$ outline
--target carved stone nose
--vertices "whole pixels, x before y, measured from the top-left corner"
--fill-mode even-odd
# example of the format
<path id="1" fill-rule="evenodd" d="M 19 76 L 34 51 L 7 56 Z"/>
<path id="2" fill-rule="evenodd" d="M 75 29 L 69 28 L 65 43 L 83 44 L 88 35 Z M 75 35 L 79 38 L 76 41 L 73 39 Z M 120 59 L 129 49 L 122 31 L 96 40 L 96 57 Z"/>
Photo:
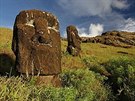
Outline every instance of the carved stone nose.
<path id="1" fill-rule="evenodd" d="M 46 45 L 50 44 L 52 47 L 51 42 L 50 33 L 48 32 L 50 32 L 48 28 L 48 21 L 46 19 L 42 18 L 37 18 L 39 19 L 35 19 L 34 21 L 35 35 L 33 35 L 32 40 L 34 42 L 38 44 L 38 45 L 42 45 L 45 44 L 43 45 L 48 44 Z"/>
<path id="2" fill-rule="evenodd" d="M 36 33 L 43 34 L 48 33 L 48 21 L 46 19 L 42 18 L 37 18 L 39 19 L 35 19 L 34 24 L 36 32 Z"/>

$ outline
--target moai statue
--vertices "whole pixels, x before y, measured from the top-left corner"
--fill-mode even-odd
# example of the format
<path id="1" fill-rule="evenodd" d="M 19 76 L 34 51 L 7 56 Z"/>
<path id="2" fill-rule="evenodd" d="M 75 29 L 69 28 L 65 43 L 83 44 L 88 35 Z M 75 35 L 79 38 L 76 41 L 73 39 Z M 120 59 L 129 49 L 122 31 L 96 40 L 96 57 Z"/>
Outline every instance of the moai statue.
<path id="1" fill-rule="evenodd" d="M 81 39 L 78 34 L 78 32 L 75 26 L 71 25 L 69 26 L 68 26 L 66 30 L 67 30 L 67 37 L 68 43 L 67 50 L 70 54 L 74 56 L 78 56 L 80 54 L 81 48 Z"/>
<path id="2" fill-rule="evenodd" d="M 20 73 L 28 75 L 44 75 L 42 76 L 49 75 L 56 75 L 60 73 L 61 71 L 61 45 L 59 27 L 59 23 L 56 17 L 52 14 L 48 12 L 45 12 L 37 10 L 25 10 L 27 11 L 22 11 L 17 15 L 14 26 L 13 35 L 12 45 L 12 49 L 16 56 L 16 61 L 15 66 Z"/>

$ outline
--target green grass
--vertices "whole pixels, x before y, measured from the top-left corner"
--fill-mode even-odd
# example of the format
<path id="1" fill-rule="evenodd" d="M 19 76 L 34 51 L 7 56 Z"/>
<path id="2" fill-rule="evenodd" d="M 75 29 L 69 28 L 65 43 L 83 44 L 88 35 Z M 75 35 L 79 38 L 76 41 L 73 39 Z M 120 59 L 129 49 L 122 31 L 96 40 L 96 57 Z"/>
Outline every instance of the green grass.
<path id="1" fill-rule="evenodd" d="M 11 52 L 12 53 L 11 49 L 12 35 L 12 30 L 8 28 L 1 28 L 0 26 L 0 52 Z"/>
<path id="2" fill-rule="evenodd" d="M 14 77 L 8 78 L 4 77 L 0 77 L 0 101 L 74 101 L 76 94 L 76 90 L 73 88 L 60 88 L 41 86 L 35 85 L 30 83 L 33 81 L 24 81 L 22 78 L 18 77 Z"/>
<path id="3" fill-rule="evenodd" d="M 135 57 L 135 47 L 129 48 L 125 48 L 110 46 L 101 44 L 87 43 L 88 44 L 84 43 L 82 45 L 82 50 L 83 50 L 82 54 L 86 56 L 90 56 L 94 57 L 98 60 L 102 62 L 109 60 L 109 59 L 123 56 L 127 56 L 127 57 L 131 58 Z M 117 52 L 125 52 L 129 54 L 121 54 Z"/>
<path id="4" fill-rule="evenodd" d="M 82 43 L 81 46 L 82 48 L 80 56 L 74 57 L 70 55 L 66 52 L 67 42 L 65 41 L 61 41 L 62 45 L 62 52 L 61 50 L 62 56 L 62 71 L 63 71 L 60 75 L 62 82 L 63 86 L 59 88 L 48 86 L 36 85 L 34 79 L 29 80 L 25 80 L 21 77 L 5 77 L 1 76 L 0 79 L 0 101 L 113 101 L 115 98 L 113 94 L 112 93 L 111 85 L 110 84 L 106 84 L 106 81 L 109 80 L 107 76 L 114 75 L 111 70 L 117 71 L 117 67 L 122 69 L 127 71 L 129 69 L 123 69 L 124 68 L 128 68 L 128 66 L 126 66 L 132 62 L 133 61 L 129 61 L 135 59 L 135 47 L 130 48 L 126 48 L 116 47 L 100 44 L 88 43 Z M 0 28 L 0 72 L 6 69 L 7 68 L 9 68 L 13 67 L 14 63 L 15 57 L 11 49 L 12 37 L 12 30 L 7 28 Z M 132 72 L 132 76 L 134 77 L 135 76 L 134 71 L 134 64 L 133 64 L 129 66 L 133 71 Z M 128 89 L 134 94 L 135 89 L 130 87 L 129 85 L 125 86 L 130 88 Z M 122 59 L 126 59 L 124 58 L 128 59 L 125 61 L 126 65 L 123 66 Z M 9 55 L 6 58 L 2 58 L 3 54 Z M 133 95 L 131 101 L 134 101 L 134 97 L 135 95 Z M 114 78 L 119 78 L 120 73 Z M 116 81 L 111 81 L 111 83 L 116 83 L 117 85 Z M 133 82 L 132 86 L 134 86 L 133 78 L 132 83 Z M 114 67 L 110 66 L 110 64 L 114 66 Z M 127 91 L 126 94 L 130 94 Z M 120 90 L 122 89 L 118 89 L 116 90 Z M 123 84 L 122 86 L 119 87 L 123 87 Z M 123 75 L 126 76 L 126 74 Z M 126 73 L 128 72 L 123 72 Z"/>
<path id="5" fill-rule="evenodd" d="M 77 67 L 75 68 L 80 68 L 84 67 L 84 63 L 83 63 L 82 59 L 87 57 L 95 59 L 97 62 L 102 63 L 114 58 L 122 57 L 135 58 L 135 47 L 129 48 L 125 48 L 110 46 L 101 44 L 89 43 L 83 43 L 81 44 L 82 50 L 81 55 L 78 57 L 73 57 L 69 55 L 66 51 L 67 43 L 66 41 L 62 41 L 62 54 L 63 52 L 62 57 L 63 55 L 62 60 L 62 67 L 65 68 L 72 68 Z M 127 54 L 120 53 L 118 52 L 124 52 Z"/>

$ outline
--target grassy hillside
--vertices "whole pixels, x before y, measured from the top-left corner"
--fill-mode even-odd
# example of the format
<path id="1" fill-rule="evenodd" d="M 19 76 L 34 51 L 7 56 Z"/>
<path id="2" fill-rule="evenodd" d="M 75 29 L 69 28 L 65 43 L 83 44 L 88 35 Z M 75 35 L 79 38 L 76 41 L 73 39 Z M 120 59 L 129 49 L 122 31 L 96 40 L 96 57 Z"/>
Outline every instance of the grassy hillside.
<path id="1" fill-rule="evenodd" d="M 135 57 L 135 47 L 130 48 L 126 48 L 116 47 L 111 46 L 97 43 L 98 44 L 92 43 L 83 43 L 81 44 L 82 50 L 81 55 L 78 57 L 73 57 L 69 55 L 66 51 L 67 43 L 66 41 L 61 41 L 62 43 L 62 67 L 65 68 L 82 67 L 84 66 L 81 60 L 84 58 L 90 58 L 94 59 L 99 62 L 101 63 L 113 58 L 116 58 L 125 56 L 131 58 Z M 12 30 L 7 28 L 0 28 L 0 53 L 6 53 L 14 55 L 13 54 L 13 53 L 11 49 L 12 36 L 13 34 L 12 35 Z"/>
<path id="2" fill-rule="evenodd" d="M 109 46 L 101 44 L 87 43 L 83 43 L 81 44 L 82 50 L 80 56 L 76 57 L 73 57 L 66 52 L 67 42 L 65 41 L 61 41 L 62 43 L 62 67 L 63 73 L 59 74 L 62 81 L 63 86 L 59 88 L 42 86 L 39 86 L 35 84 L 35 80 L 34 78 L 30 80 L 24 80 L 20 77 L 11 77 L 9 78 L 0 76 L 0 101 L 107 101 L 107 100 L 111 101 L 115 100 L 116 101 L 120 99 L 122 101 L 121 99 L 128 99 L 125 101 L 134 101 L 135 97 L 135 83 L 134 85 L 135 77 L 135 47 L 129 48 L 124 48 Z M 6 69 L 13 67 L 15 57 L 11 49 L 12 34 L 12 30 L 10 29 L 4 28 L 0 28 L 0 72 L 2 71 L 6 71 Z M 121 93 L 117 92 L 121 90 Z"/>
<path id="3" fill-rule="evenodd" d="M 94 61 L 101 63 L 105 62 L 111 59 L 122 57 L 135 58 L 135 47 L 129 48 L 124 48 L 111 46 L 98 43 L 83 43 L 81 44 L 82 50 L 81 55 L 78 57 L 73 57 L 69 55 L 66 51 L 67 43 L 66 41 L 62 41 L 62 67 L 65 68 L 72 68 L 76 67 L 79 68 L 84 67 L 83 61 L 81 61 L 87 58 L 89 58 Z"/>
<path id="4" fill-rule="evenodd" d="M 11 52 L 11 50 L 9 49 L 11 49 L 12 35 L 12 30 L 8 28 L 0 28 L 0 49 L 1 51 L 0 52 L 4 51 L 8 51 Z"/>

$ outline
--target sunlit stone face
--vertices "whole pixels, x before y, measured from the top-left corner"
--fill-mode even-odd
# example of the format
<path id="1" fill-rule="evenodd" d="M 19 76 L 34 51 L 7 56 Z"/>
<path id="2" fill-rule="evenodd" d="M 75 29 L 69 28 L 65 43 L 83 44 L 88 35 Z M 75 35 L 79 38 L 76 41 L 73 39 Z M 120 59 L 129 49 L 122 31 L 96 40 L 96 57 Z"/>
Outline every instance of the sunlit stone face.
<path id="1" fill-rule="evenodd" d="M 78 56 L 80 54 L 81 48 L 81 39 L 78 34 L 78 32 L 75 26 L 71 25 L 67 27 L 67 37 L 68 43 L 67 50 L 70 54 L 74 56 Z"/>
<path id="2" fill-rule="evenodd" d="M 53 15 L 51 13 L 39 11 L 37 10 L 26 10 L 28 11 L 24 11 L 20 12 L 16 19 L 14 26 L 14 31 L 13 35 L 12 48 L 16 56 L 16 63 L 15 65 L 19 72 L 22 73 L 30 74 L 35 75 L 44 75 L 57 74 L 61 72 L 61 45 L 60 41 L 59 24 L 57 18 Z"/>

